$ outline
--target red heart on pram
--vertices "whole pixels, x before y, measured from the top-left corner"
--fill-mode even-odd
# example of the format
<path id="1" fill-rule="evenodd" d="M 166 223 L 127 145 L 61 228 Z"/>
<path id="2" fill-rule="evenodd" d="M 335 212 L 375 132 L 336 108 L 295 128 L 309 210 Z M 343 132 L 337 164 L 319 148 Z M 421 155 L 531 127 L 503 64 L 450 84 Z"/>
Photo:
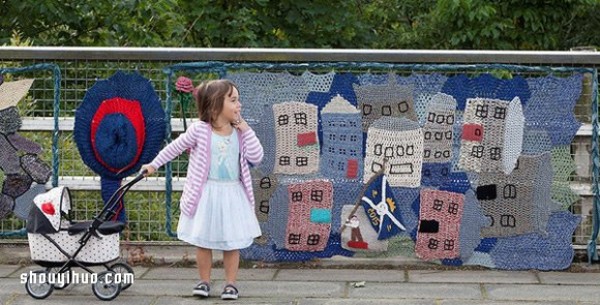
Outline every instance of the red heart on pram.
<path id="1" fill-rule="evenodd" d="M 50 202 L 46 202 L 41 205 L 41 208 L 44 213 L 51 215 L 55 215 L 55 210 L 54 205 Z"/>

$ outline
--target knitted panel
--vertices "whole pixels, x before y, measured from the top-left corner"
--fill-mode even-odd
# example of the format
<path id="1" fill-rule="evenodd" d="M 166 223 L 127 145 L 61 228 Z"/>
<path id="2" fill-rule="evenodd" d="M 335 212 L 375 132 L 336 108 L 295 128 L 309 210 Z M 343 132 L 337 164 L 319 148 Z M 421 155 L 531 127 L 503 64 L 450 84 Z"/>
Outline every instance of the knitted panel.
<path id="1" fill-rule="evenodd" d="M 0 219 L 3 219 L 7 217 L 12 211 L 14 207 L 14 200 L 13 198 L 9 196 L 4 194 L 0 194 Z"/>
<path id="2" fill-rule="evenodd" d="M 286 244 L 287 238 L 285 234 L 287 226 L 289 214 L 289 209 L 288 184 L 280 179 L 279 184 L 272 196 L 270 202 L 269 218 L 266 227 L 274 244 L 277 249 L 284 249 Z"/>
<path id="3" fill-rule="evenodd" d="M 20 172 L 20 167 L 19 158 L 17 154 L 17 150 L 14 148 L 3 134 L 0 134 L 0 156 L 2 156 L 0 159 L 0 168 L 6 174 L 16 174 Z"/>
<path id="4" fill-rule="evenodd" d="M 461 146 L 461 142 L 463 130 L 463 122 L 464 112 L 456 110 L 455 115 L 455 122 L 453 126 L 453 134 L 452 157 L 452 171 L 457 172 L 461 171 L 459 166 Z"/>
<path id="5" fill-rule="evenodd" d="M 397 201 L 386 179 L 386 175 L 378 175 L 366 188 L 361 199 L 361 203 L 365 212 L 368 216 L 373 230 L 377 232 L 378 239 L 386 239 L 398 234 L 406 229 L 403 223 L 401 211 L 397 206 L 402 203 Z"/>
<path id="6" fill-rule="evenodd" d="M 316 134 L 317 132 L 317 107 L 309 104 L 294 102 L 287 102 L 273 105 L 273 112 L 276 119 L 275 125 L 276 143 L 276 160 L 274 172 L 284 174 L 306 174 L 318 172 L 319 158 L 319 146 Z M 313 140 L 306 142 L 299 140 L 304 136 L 312 136 Z"/>
<path id="7" fill-rule="evenodd" d="M 445 184 L 441 185 L 439 189 L 440 190 L 464 194 L 471 190 L 471 181 L 467 173 L 463 172 L 451 172 L 446 181 Z"/>
<path id="8" fill-rule="evenodd" d="M 354 87 L 359 105 L 359 108 L 362 112 L 362 123 L 363 131 L 367 131 L 369 127 L 373 122 L 382 117 L 397 117 L 395 118 L 405 117 L 413 121 L 417 120 L 416 114 L 414 109 L 413 96 L 413 88 L 408 86 L 400 86 L 391 79 L 388 83 L 383 85 L 369 85 L 361 86 L 355 85 Z"/>
<path id="9" fill-rule="evenodd" d="M 358 186 L 355 181 L 335 181 L 333 184 L 333 197 L 332 220 L 332 233 L 339 234 L 341 226 L 344 221 L 340 221 L 341 216 L 343 207 L 347 205 L 351 205 L 355 206 L 360 200 L 362 196 L 362 187 Z"/>
<path id="10" fill-rule="evenodd" d="M 22 167 L 25 171 L 36 183 L 41 184 L 45 184 L 49 179 L 52 174 L 52 169 L 44 161 L 40 160 L 38 156 L 30 154 L 26 154 L 20 157 L 20 161 Z"/>
<path id="11" fill-rule="evenodd" d="M 17 105 L 17 103 L 25 97 L 29 91 L 35 79 L 24 79 L 22 80 L 7 82 L 3 82 L 0 86 L 0 111 Z"/>
<path id="12" fill-rule="evenodd" d="M 20 129 L 22 125 L 22 121 L 20 116 L 16 107 L 9 107 L 0 111 L 0 133 L 7 135 L 15 132 Z"/>
<path id="13" fill-rule="evenodd" d="M 302 77 L 305 81 L 308 87 L 309 91 L 320 92 L 327 92 L 329 91 L 334 78 L 335 72 L 331 72 L 324 74 L 315 74 L 307 70 L 302 75 Z"/>
<path id="14" fill-rule="evenodd" d="M 366 144 L 366 155 L 364 163 L 364 169 L 363 182 L 365 183 L 384 166 L 384 159 L 388 159 L 385 163 L 384 173 L 387 177 L 390 185 L 395 186 L 417 187 L 420 185 L 423 156 L 423 135 L 422 130 L 416 122 L 405 118 L 382 117 L 373 123 L 368 132 Z"/>
<path id="15" fill-rule="evenodd" d="M 272 73 L 238 73 L 234 74 L 228 74 L 227 78 L 233 81 L 238 87 L 240 95 L 243 101 L 242 111 L 242 115 L 255 132 L 257 136 L 261 141 L 264 151 L 264 156 L 262 162 L 256 167 L 265 173 L 272 173 L 275 162 L 275 141 L 268 139 L 275 139 L 275 130 L 273 127 L 275 123 L 273 115 L 272 106 L 277 103 L 285 101 L 291 97 L 287 94 L 280 94 L 270 85 L 278 79 L 278 74 Z M 296 77 L 295 80 L 301 80 L 301 83 L 288 89 L 292 92 L 298 91 L 307 93 L 307 89 L 303 79 Z"/>
<path id="16" fill-rule="evenodd" d="M 301 183 L 291 184 L 288 186 L 289 206 L 289 215 L 286 232 L 287 239 L 285 248 L 291 251 L 322 251 L 327 244 L 331 227 L 331 219 L 332 197 L 333 187 L 331 182 L 323 180 L 314 180 Z M 328 214 L 329 218 L 322 220 L 316 220 L 314 216 L 316 211 Z"/>
<path id="17" fill-rule="evenodd" d="M 549 152 L 552 148 L 552 143 L 550 138 L 547 132 L 543 129 L 539 129 L 528 127 L 524 129 L 522 154 L 527 155 L 532 155 L 541 154 L 545 152 Z"/>
<path id="18" fill-rule="evenodd" d="M 46 190 L 44 184 L 39 184 L 33 183 L 30 189 L 25 193 L 19 197 L 15 199 L 14 208 L 14 214 L 19 218 L 24 220 L 28 220 L 29 213 L 33 204 L 33 200 L 37 195 L 45 192 Z"/>
<path id="19" fill-rule="evenodd" d="M 358 84 L 362 86 L 365 85 L 382 85 L 387 83 L 391 81 L 396 84 L 398 81 L 399 76 L 392 72 L 387 73 L 383 74 L 378 74 L 366 73 L 358 75 L 357 80 L 358 78 Z"/>
<path id="20" fill-rule="evenodd" d="M 427 260 L 456 258 L 460 256 L 460 240 L 459 240 L 461 223 L 464 210 L 464 195 L 450 192 L 422 188 L 420 194 L 420 220 L 418 228 L 415 250 L 417 256 L 422 259 Z"/>
<path id="21" fill-rule="evenodd" d="M 533 233 L 512 237 L 498 239 L 497 243 L 490 254 L 497 268 L 512 270 L 525 270 L 529 269 L 546 270 L 559 270 L 568 268 L 571 264 L 574 255 L 574 251 L 572 245 L 572 236 L 581 219 L 582 218 L 566 211 L 562 211 L 551 214 L 546 230 L 547 234 L 541 234 Z"/>
<path id="22" fill-rule="evenodd" d="M 357 180 L 362 177 L 363 135 L 360 123 L 360 116 L 357 109 L 339 95 L 324 107 L 321 113 L 323 130 L 323 139 L 322 160 L 320 166 L 320 172 L 330 178 L 340 179 Z"/>
<path id="23" fill-rule="evenodd" d="M 428 106 L 426 118 L 423 126 L 424 144 L 423 142 L 424 149 L 423 162 L 442 163 L 449 162 L 452 157 L 453 133 L 453 126 L 455 121 L 454 110 L 456 107 L 456 102 L 451 96 L 439 93 L 435 95 Z"/>
<path id="24" fill-rule="evenodd" d="M 487 253 L 475 251 L 471 257 L 464 263 L 464 265 L 468 265 L 481 266 L 489 268 L 496 268 L 496 266 L 493 261 L 490 255 Z"/>
<path id="25" fill-rule="evenodd" d="M 441 92 L 451 95 L 457 100 L 457 109 L 464 110 L 468 99 L 471 98 L 497 99 L 502 100 L 512 100 L 517 96 L 524 105 L 528 103 L 531 95 L 527 80 L 520 76 L 516 76 L 511 79 L 500 79 L 495 77 L 490 74 L 485 74 L 472 78 L 465 74 L 461 74 L 451 77 L 449 77 L 442 88 Z"/>
<path id="26" fill-rule="evenodd" d="M 397 77 L 397 83 L 401 85 L 409 86 L 413 88 L 413 99 L 416 113 L 422 127 L 427 117 L 427 110 L 428 106 L 433 100 L 437 94 L 441 91 L 443 86 L 447 79 L 447 77 L 438 73 L 422 74 L 414 73 L 407 77 Z"/>
<path id="27" fill-rule="evenodd" d="M 16 198 L 24 194 L 30 187 L 33 181 L 27 174 L 23 173 L 19 173 L 15 174 L 7 174 L 2 188 L 2 193 L 7 195 L 13 198 Z"/>
<path id="28" fill-rule="evenodd" d="M 256 169 L 252 169 L 251 172 L 253 186 L 255 199 L 255 212 L 259 222 L 266 222 L 268 219 L 270 208 L 270 199 L 278 185 L 277 177 L 274 175 L 270 175 L 266 176 L 260 171 Z"/>
<path id="29" fill-rule="evenodd" d="M 349 216 L 354 207 L 353 205 L 345 205 L 342 209 L 341 219 L 344 223 L 348 218 L 350 221 L 346 223 L 345 228 L 341 235 L 342 247 L 348 250 L 360 252 L 380 252 L 387 251 L 388 247 L 388 240 L 379 240 L 377 232 L 372 229 L 369 218 L 363 209 L 358 208 L 351 219 Z"/>
<path id="30" fill-rule="evenodd" d="M 413 240 L 409 236 L 405 236 L 398 235 L 386 240 L 387 244 L 388 242 L 387 251 L 381 252 L 357 252 L 355 257 L 378 258 L 395 258 L 402 257 L 407 258 L 416 259 L 416 256 L 414 250 L 415 245 Z"/>
<path id="31" fill-rule="evenodd" d="M 519 122 L 523 115 L 519 116 L 519 99 L 517 98 L 510 102 L 500 100 L 476 98 L 478 99 L 468 99 L 465 110 L 459 162 L 459 167 L 463 169 L 478 172 L 498 171 L 505 169 L 508 173 L 521 151 L 522 126 L 519 130 Z M 507 140 L 507 136 L 519 138 Z M 510 148 L 506 152 L 504 148 Z M 509 125 L 510 129 L 505 128 Z"/>
<path id="32" fill-rule="evenodd" d="M 464 210 L 461 222 L 460 233 L 460 259 L 464 262 L 468 260 L 473 255 L 474 251 L 479 245 L 482 237 L 480 233 L 483 228 L 490 225 L 489 220 L 485 215 L 476 197 L 475 193 L 471 190 L 466 192 L 464 199 Z"/>
<path id="33" fill-rule="evenodd" d="M 524 110 L 526 121 L 526 125 L 537 129 L 542 128 L 546 130 L 551 140 L 553 145 L 568 145 L 572 142 L 575 135 L 581 124 L 576 119 L 573 112 L 574 107 L 581 94 L 582 86 L 582 74 L 576 74 L 566 78 L 560 78 L 553 76 L 531 78 L 527 79 L 530 88 L 532 93 L 531 98 Z"/>
<path id="34" fill-rule="evenodd" d="M 446 183 L 449 175 L 450 175 L 451 165 L 450 163 L 423 163 L 422 165 L 421 182 L 421 186 L 437 187 Z"/>
<path id="35" fill-rule="evenodd" d="M 553 172 L 553 177 L 551 193 L 552 193 L 552 199 L 558 202 L 563 209 L 567 209 L 581 197 L 570 188 L 570 176 L 576 169 L 576 165 L 570 153 L 570 146 L 560 146 L 552 148 L 552 158 L 551 160 Z"/>
<path id="36" fill-rule="evenodd" d="M 40 145 L 22 136 L 17 133 L 9 134 L 8 133 L 7 138 L 13 147 L 22 152 L 33 154 L 42 154 L 42 149 Z"/>
<path id="37" fill-rule="evenodd" d="M 550 153 L 536 156 L 520 156 L 517 167 L 509 176 L 502 173 L 481 173 L 477 190 L 477 196 L 485 213 L 491 221 L 491 226 L 482 230 L 482 235 L 487 237 L 504 236 L 511 236 L 533 232 L 540 232 L 545 228 L 548 215 L 553 208 L 550 198 L 551 172 Z"/>
<path id="38" fill-rule="evenodd" d="M 395 198 L 398 198 L 398 204 L 397 206 L 400 211 L 399 212 L 402 216 L 403 224 L 406 230 L 398 235 L 402 236 L 405 235 L 413 238 L 413 242 L 416 238 L 416 232 L 419 222 L 419 212 L 420 192 L 419 188 L 391 187 L 392 191 Z"/>
<path id="39" fill-rule="evenodd" d="M 518 158 L 521 154 L 524 129 L 524 117 L 521 103 L 518 97 L 515 97 L 509 104 L 507 111 L 508 112 L 506 116 L 504 134 L 504 143 L 502 151 L 502 168 L 505 174 L 509 174 L 514 168 Z"/>

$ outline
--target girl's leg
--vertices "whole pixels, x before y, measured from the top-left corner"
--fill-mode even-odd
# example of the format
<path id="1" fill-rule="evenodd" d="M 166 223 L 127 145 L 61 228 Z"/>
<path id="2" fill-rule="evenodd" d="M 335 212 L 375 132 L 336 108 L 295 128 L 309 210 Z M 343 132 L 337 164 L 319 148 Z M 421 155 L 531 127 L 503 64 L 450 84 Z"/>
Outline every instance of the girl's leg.
<path id="1" fill-rule="evenodd" d="M 212 251 L 213 250 L 199 247 L 197 249 L 196 258 L 197 266 L 200 278 L 200 280 L 205 282 L 210 283 L 211 272 L 212 264 Z"/>
<path id="2" fill-rule="evenodd" d="M 239 250 L 232 250 L 228 251 L 223 251 L 223 259 L 225 272 L 225 276 L 226 284 L 233 284 L 236 282 L 239 265 L 239 261 L 240 257 Z"/>

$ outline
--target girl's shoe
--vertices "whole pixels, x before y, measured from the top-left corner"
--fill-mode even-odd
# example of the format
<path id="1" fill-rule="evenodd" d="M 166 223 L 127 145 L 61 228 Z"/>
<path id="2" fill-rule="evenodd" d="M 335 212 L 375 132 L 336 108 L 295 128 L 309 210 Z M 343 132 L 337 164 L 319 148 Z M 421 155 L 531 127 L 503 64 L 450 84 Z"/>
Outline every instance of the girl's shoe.
<path id="1" fill-rule="evenodd" d="M 238 290 L 234 285 L 230 284 L 229 284 L 225 286 L 223 291 L 221 295 L 221 299 L 224 300 L 237 300 L 238 298 Z"/>
<path id="2" fill-rule="evenodd" d="M 194 296 L 207 297 L 209 296 L 210 288 L 210 287 L 209 283 L 202 281 L 195 286 L 193 290 L 193 294 Z"/>

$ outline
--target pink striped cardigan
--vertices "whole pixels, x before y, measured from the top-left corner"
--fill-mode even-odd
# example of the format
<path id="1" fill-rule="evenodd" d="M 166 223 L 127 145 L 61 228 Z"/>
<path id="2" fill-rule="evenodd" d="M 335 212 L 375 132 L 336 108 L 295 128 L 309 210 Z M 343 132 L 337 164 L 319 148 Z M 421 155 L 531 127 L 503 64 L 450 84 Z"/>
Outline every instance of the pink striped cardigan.
<path id="1" fill-rule="evenodd" d="M 156 169 L 173 159 L 187 149 L 190 149 L 189 161 L 188 165 L 187 176 L 180 202 L 180 208 L 183 213 L 188 216 L 194 216 L 204 185 L 208 178 L 208 174 L 210 166 L 211 137 L 212 129 L 211 125 L 203 121 L 199 121 L 192 124 L 185 133 L 182 134 L 171 143 L 162 149 L 150 165 Z M 237 128 L 240 151 L 240 169 L 241 173 L 240 178 L 249 201 L 253 209 L 255 203 L 249 166 L 249 162 L 255 165 L 259 163 L 263 157 L 263 149 L 259 140 L 251 128 L 242 133 Z"/>

